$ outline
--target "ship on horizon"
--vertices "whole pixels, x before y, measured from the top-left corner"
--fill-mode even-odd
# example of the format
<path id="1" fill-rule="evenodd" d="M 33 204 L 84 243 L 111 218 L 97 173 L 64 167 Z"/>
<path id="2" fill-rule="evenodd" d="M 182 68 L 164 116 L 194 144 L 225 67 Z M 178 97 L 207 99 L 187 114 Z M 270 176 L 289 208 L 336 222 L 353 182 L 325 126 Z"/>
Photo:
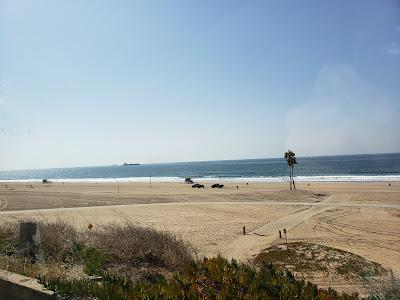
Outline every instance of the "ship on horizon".
<path id="1" fill-rule="evenodd" d="M 122 165 L 125 166 L 136 166 L 141 164 L 138 163 L 128 163 L 126 162 Z"/>

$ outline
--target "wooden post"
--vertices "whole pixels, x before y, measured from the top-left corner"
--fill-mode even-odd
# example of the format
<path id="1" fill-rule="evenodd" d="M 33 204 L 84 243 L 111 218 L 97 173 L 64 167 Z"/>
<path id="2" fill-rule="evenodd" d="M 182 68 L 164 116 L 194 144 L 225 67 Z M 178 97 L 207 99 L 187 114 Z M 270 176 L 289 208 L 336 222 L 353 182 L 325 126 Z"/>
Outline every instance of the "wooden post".
<path id="1" fill-rule="evenodd" d="M 243 226 L 243 235 L 246 235 L 245 226 Z"/>
<path id="2" fill-rule="evenodd" d="M 286 243 L 287 245 L 287 233 L 286 229 L 283 229 L 284 235 L 285 235 Z"/>
<path id="3" fill-rule="evenodd" d="M 117 179 L 117 188 L 118 194 L 120 192 L 119 189 L 119 183 Z"/>
<path id="4" fill-rule="evenodd" d="M 279 229 L 279 237 L 281 240 L 282 236 L 281 231 Z"/>

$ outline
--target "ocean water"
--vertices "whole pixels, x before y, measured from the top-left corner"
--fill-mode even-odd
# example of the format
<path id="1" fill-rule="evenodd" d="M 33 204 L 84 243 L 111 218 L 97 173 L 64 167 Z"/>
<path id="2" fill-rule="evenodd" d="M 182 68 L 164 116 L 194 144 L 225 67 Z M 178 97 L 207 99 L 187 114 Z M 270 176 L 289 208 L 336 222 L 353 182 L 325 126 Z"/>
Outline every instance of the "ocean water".
<path id="1" fill-rule="evenodd" d="M 288 181 L 288 168 L 283 158 L 274 158 L 272 159 L 262 159 L 240 160 L 170 163 L 156 164 L 146 164 L 127 166 L 118 165 L 112 166 L 85 167 L 6 171 L 0 171 L 0 181 L 40 181 L 45 178 L 54 181 L 66 182 L 71 181 L 114 181 L 149 182 L 150 178 L 153 182 L 158 181 L 172 182 L 181 181 L 187 177 L 203 181 L 224 181 L 247 182 L 253 181 L 268 182 L 275 182 Z M 298 163 L 295 167 L 295 181 L 304 181 L 400 181 L 400 153 L 393 154 L 353 155 L 307 157 L 298 157 Z"/>

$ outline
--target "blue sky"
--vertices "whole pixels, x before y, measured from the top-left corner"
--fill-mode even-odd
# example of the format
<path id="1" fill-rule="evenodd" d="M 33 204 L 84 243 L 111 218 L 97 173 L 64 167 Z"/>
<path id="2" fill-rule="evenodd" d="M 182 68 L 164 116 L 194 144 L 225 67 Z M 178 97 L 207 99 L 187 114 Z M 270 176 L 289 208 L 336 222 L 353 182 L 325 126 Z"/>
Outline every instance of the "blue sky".
<path id="1" fill-rule="evenodd" d="M 289 147 L 299 156 L 334 154 L 400 152 L 400 1 L 148 1 L 34 1 L 0 0 L 0 170 L 73 166 L 104 165 L 127 161 L 144 163 L 159 162 L 274 157 L 280 156 Z"/>

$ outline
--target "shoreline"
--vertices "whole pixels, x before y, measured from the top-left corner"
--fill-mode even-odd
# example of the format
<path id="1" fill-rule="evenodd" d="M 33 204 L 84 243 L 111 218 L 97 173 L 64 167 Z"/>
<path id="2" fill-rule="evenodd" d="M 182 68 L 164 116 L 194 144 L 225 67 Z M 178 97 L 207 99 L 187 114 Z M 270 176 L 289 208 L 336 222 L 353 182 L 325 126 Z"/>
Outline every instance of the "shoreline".
<path id="1" fill-rule="evenodd" d="M 107 178 L 46 178 L 40 179 L 38 178 L 16 179 L 0 179 L 0 183 L 42 183 L 42 179 L 46 179 L 51 182 L 58 183 L 128 183 L 156 183 L 182 183 L 186 179 L 183 177 L 175 177 L 150 176 L 146 177 L 129 177 Z M 400 182 L 400 175 L 394 175 L 324 175 L 298 176 L 294 177 L 295 182 L 308 183 L 347 183 L 364 183 Z M 289 182 L 288 176 L 278 176 L 276 177 L 191 177 L 192 180 L 198 182 L 212 182 L 216 181 L 224 183 L 267 183 L 285 183 Z"/>

